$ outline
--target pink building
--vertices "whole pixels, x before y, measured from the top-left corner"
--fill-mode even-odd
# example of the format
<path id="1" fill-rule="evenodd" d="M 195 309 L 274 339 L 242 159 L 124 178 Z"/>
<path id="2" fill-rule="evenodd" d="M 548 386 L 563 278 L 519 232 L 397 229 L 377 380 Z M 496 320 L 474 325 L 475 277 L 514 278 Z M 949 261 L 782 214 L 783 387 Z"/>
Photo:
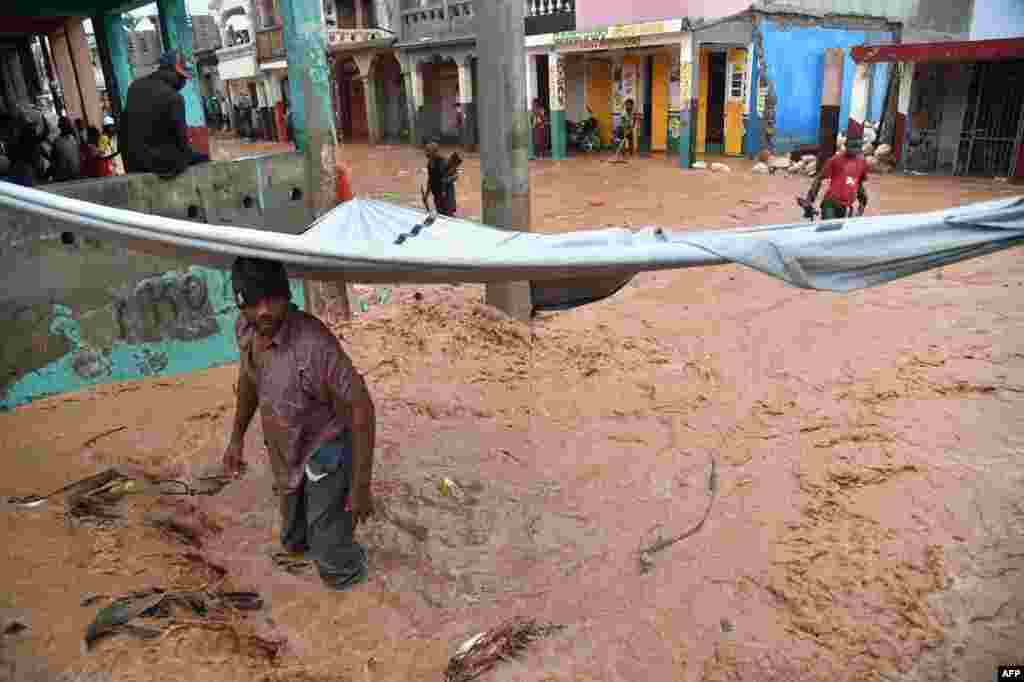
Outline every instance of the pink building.
<path id="1" fill-rule="evenodd" d="M 620 24 L 629 24 L 685 17 L 689 18 L 710 20 L 735 14 L 749 8 L 753 0 L 576 0 L 576 29 L 580 31 Z"/>

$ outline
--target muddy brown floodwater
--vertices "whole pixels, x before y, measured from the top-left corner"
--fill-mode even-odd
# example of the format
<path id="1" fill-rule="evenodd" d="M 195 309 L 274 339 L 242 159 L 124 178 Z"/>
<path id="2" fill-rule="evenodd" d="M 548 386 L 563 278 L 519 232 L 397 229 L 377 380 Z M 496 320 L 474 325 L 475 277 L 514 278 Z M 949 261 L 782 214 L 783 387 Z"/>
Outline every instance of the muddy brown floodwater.
<path id="1" fill-rule="evenodd" d="M 378 408 L 377 518 L 358 531 L 370 551 L 372 579 L 348 594 L 327 593 L 314 575 L 291 575 L 273 565 L 277 522 L 258 419 L 247 438 L 248 475 L 213 498 L 126 497 L 118 506 L 124 518 L 107 528 L 68 523 L 59 500 L 35 509 L 0 509 L 2 541 L 0 675 L 14 680 L 440 680 L 449 656 L 464 639 L 519 614 L 568 626 L 491 674 L 491 679 L 573 682 L 588 680 L 984 680 L 1024 652 L 1024 267 L 1019 248 L 850 295 L 805 292 L 736 265 L 641 275 L 611 300 L 518 325 L 482 306 L 481 286 L 394 287 L 389 303 L 376 303 L 369 286 L 355 289 L 372 300 L 369 311 L 334 327 L 371 386 Z M 0 416 L 4 496 L 49 490 L 112 465 L 136 475 L 188 477 L 216 471 L 232 423 L 234 365 L 191 375 L 111 385 L 46 399 Z M 693 228 L 786 222 L 800 218 L 792 197 L 806 190 L 808 180 L 751 175 L 748 162 L 729 160 L 733 173 L 682 172 L 660 157 L 617 166 L 595 157 L 531 163 L 534 228 L 546 231 L 617 225 Z M 81 635 L 103 601 L 83 608 L 86 595 L 114 596 L 151 587 L 210 588 L 259 590 L 266 608 L 217 631 L 192 618 L 148 642 L 121 633 L 84 652 Z M 1012 194 L 1006 184 L 946 178 L 887 176 L 870 180 L 871 214 L 931 210 Z M 422 156 L 412 148 L 345 146 L 356 193 L 418 205 Z M 712 466 L 717 494 L 702 530 L 655 555 L 642 573 L 638 549 L 692 527 L 708 506 Z M 462 216 L 480 214 L 479 158 L 469 154 L 458 196 Z M 190 532 L 173 534 L 145 523 L 156 514 L 176 518 Z M 220 157 L 276 148 L 218 141 Z M 284 644 L 273 660 L 254 638 Z M 437 486 L 445 476 L 458 484 L 454 495 L 443 496 Z M 127 426 L 87 445 L 90 437 Z"/>

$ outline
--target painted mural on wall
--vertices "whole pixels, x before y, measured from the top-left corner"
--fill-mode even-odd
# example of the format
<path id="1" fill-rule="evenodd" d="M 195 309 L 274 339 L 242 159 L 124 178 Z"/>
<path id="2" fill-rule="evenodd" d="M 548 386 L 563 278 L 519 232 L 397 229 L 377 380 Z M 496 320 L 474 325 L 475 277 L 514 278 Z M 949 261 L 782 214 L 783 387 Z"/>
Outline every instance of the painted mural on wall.
<path id="1" fill-rule="evenodd" d="M 233 332 L 239 311 L 234 303 L 228 271 L 197 266 L 186 266 L 150 276 L 129 278 L 105 289 L 105 300 L 97 301 L 97 290 L 76 292 L 51 303 L 20 303 L 16 300 L 0 303 L 0 322 L 9 332 L 0 361 L 0 410 L 9 409 L 41 397 L 109 382 L 186 373 L 236 361 L 239 353 Z M 304 307 L 302 282 L 292 281 L 293 302 Z"/>

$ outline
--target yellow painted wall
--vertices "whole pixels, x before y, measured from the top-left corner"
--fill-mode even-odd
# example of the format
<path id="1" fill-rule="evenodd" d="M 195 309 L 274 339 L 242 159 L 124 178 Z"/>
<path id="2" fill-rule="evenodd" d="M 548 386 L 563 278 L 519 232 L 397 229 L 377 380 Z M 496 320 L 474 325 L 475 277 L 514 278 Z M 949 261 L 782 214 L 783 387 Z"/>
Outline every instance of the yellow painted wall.
<path id="1" fill-rule="evenodd" d="M 709 81 L 710 53 L 704 49 L 700 50 L 699 101 L 695 135 L 695 152 L 699 159 L 703 158 L 706 148 L 706 139 Z"/>
<path id="2" fill-rule="evenodd" d="M 728 66 L 727 71 L 725 113 L 725 154 L 737 156 L 742 156 L 742 146 L 745 129 L 743 116 L 746 91 L 748 52 L 743 48 L 732 48 L 728 50 L 727 62 Z"/>
<path id="3" fill-rule="evenodd" d="M 608 145 L 612 144 L 613 132 L 611 108 L 612 90 L 612 66 L 609 61 L 597 60 L 590 60 L 589 65 L 587 96 L 587 103 L 597 120 L 602 144 Z"/>
<path id="4" fill-rule="evenodd" d="M 668 129 L 670 61 L 668 56 L 659 54 L 654 57 L 652 91 L 652 132 L 651 147 L 653 151 L 663 151 L 667 150 Z"/>

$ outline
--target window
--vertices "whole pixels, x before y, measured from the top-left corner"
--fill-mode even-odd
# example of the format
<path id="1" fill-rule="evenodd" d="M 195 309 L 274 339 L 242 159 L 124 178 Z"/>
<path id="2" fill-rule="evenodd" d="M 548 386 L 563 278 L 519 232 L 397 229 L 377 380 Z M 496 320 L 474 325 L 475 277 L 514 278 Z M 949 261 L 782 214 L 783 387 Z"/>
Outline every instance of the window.
<path id="1" fill-rule="evenodd" d="M 734 66 L 733 68 L 730 86 L 730 96 L 734 99 L 741 99 L 744 97 L 745 89 L 745 72 L 743 68 Z"/>

